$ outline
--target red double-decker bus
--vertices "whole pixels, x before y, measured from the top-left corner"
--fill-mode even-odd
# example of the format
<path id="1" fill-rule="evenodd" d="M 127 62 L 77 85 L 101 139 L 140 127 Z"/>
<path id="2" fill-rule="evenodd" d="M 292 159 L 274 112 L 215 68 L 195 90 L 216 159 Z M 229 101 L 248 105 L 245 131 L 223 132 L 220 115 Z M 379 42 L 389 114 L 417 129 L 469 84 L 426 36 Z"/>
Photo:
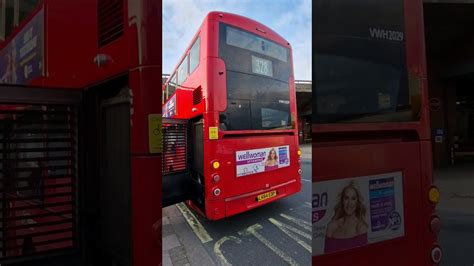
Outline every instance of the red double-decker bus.
<path id="1" fill-rule="evenodd" d="M 160 89 L 155 86 L 161 82 L 161 2 L 152 0 L 83 0 L 73 1 L 51 0 L 26 0 L 22 1 L 0 1 L 0 265 L 159 265 L 161 261 L 161 142 L 158 131 L 162 110 L 152 100 L 160 97 Z"/>
<path id="2" fill-rule="evenodd" d="M 314 39 L 313 148 L 313 194 L 312 198 L 313 218 L 313 264 L 322 266 L 337 265 L 437 265 L 441 259 L 441 250 L 437 243 L 440 221 L 434 211 L 440 195 L 432 182 L 431 136 L 430 132 L 422 5 L 422 0 L 355 1 L 349 0 L 320 0 L 314 5 L 315 29 Z"/>
<path id="3" fill-rule="evenodd" d="M 298 192 L 301 188 L 301 174 L 296 117 L 296 99 L 291 49 L 290 44 L 271 29 L 253 20 L 237 15 L 221 12 L 211 12 L 207 16 L 163 87 L 163 114 L 164 118 L 185 119 L 190 125 L 190 144 L 187 149 L 190 156 L 188 167 L 167 156 L 167 146 L 175 153 L 180 153 L 172 138 L 167 137 L 165 132 L 163 172 L 165 182 L 169 173 L 182 170 L 190 187 L 188 204 L 211 220 L 216 220 L 252 209 Z M 164 187 L 164 197 L 174 192 Z"/>

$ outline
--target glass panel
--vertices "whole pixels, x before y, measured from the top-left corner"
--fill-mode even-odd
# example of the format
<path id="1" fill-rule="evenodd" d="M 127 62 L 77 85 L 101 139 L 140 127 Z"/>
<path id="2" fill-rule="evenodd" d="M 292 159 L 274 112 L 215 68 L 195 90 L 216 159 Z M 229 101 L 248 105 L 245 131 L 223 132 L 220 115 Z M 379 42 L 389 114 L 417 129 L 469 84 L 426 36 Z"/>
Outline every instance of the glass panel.
<path id="1" fill-rule="evenodd" d="M 227 71 L 227 110 L 221 114 L 220 119 L 221 125 L 226 125 L 220 129 L 227 130 L 251 130 L 274 129 L 286 129 L 291 128 L 291 123 L 289 95 L 289 88 L 287 83 L 271 79 L 249 74 Z"/>
<path id="2" fill-rule="evenodd" d="M 289 79 L 292 73 L 291 62 L 281 60 L 272 54 L 262 53 L 253 49 L 250 40 L 244 48 L 243 41 L 240 45 L 228 45 L 229 39 L 228 34 L 241 34 L 242 30 L 238 30 L 222 23 L 220 23 L 219 57 L 225 61 L 226 68 L 227 102 L 227 111 L 220 113 L 220 126 L 222 130 L 255 130 L 278 129 L 288 129 L 292 128 L 290 109 Z M 272 42 L 245 32 L 242 36 L 255 40 L 264 40 L 266 44 Z M 289 55 L 289 48 L 280 47 L 286 51 L 279 54 Z M 230 42 L 235 44 L 237 40 Z"/>
<path id="3" fill-rule="evenodd" d="M 188 54 L 184 59 L 180 65 L 178 69 L 178 85 L 180 85 L 186 80 L 188 71 Z"/>
<path id="4" fill-rule="evenodd" d="M 245 31 L 237 29 L 233 27 L 227 26 L 226 39 L 226 44 L 230 45 L 269 56 L 273 58 L 278 59 L 286 63 L 288 59 L 288 50 L 284 47 L 266 39 L 262 38 L 258 36 Z"/>
<path id="5" fill-rule="evenodd" d="M 418 86 L 409 86 L 405 49 L 404 31 L 403 0 L 391 0 L 381 1 L 369 0 L 361 2 L 350 0 L 319 0 L 315 6 L 317 20 L 313 60 L 315 75 L 313 104 L 315 112 L 314 123 L 375 122 L 411 121 L 419 119 L 420 90 Z"/>
<path id="6" fill-rule="evenodd" d="M 189 64 L 190 68 L 189 72 L 190 74 L 193 73 L 196 68 L 199 64 L 200 58 L 200 38 L 199 36 L 193 45 L 190 51 L 189 60 Z"/>
<path id="7" fill-rule="evenodd" d="M 175 93 L 176 89 L 176 75 L 173 75 L 168 84 L 168 88 L 167 99 L 173 95 Z"/>
<path id="8" fill-rule="evenodd" d="M 270 108 L 261 108 L 262 126 L 262 128 L 272 128 L 285 127 L 289 126 L 289 113 L 287 112 L 276 109 Z"/>
<path id="9" fill-rule="evenodd" d="M 20 3 L 20 10 L 19 17 L 20 25 L 25 18 L 29 16 L 31 12 L 35 9 L 39 2 L 39 0 L 21 0 Z"/>
<path id="10" fill-rule="evenodd" d="M 271 77 L 273 76 L 272 67 L 272 63 L 270 60 L 266 60 L 258 57 L 252 56 L 252 71 L 253 73 L 267 76 Z"/>
<path id="11" fill-rule="evenodd" d="M 13 32 L 14 24 L 14 0 L 6 0 L 6 12 L 5 31 L 5 36 L 7 39 L 9 35 Z"/>

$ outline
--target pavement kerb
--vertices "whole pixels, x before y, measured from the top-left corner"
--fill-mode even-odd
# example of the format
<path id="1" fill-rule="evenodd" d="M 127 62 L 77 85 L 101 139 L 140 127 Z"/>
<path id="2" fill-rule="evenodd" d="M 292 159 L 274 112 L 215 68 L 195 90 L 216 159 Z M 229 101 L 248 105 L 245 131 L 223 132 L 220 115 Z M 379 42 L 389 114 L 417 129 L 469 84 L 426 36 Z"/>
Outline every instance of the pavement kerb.
<path id="1" fill-rule="evenodd" d="M 175 247 L 174 253 L 172 248 L 165 246 L 174 244 L 170 241 L 167 243 L 163 242 L 163 265 L 166 266 L 170 265 L 174 266 L 189 265 L 195 266 L 208 265 L 216 265 L 213 261 L 204 247 L 187 223 L 181 213 L 175 205 L 163 209 L 163 220 L 167 220 L 172 228 L 174 234 L 179 242 L 179 246 Z M 172 264 L 165 264 L 170 263 Z"/>

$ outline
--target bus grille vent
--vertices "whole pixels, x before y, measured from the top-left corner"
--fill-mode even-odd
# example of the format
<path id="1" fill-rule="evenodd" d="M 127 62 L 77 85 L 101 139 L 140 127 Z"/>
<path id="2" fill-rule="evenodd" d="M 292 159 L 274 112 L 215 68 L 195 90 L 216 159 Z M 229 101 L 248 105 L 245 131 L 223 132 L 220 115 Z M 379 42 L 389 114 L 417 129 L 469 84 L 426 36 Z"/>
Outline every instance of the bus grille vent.
<path id="1" fill-rule="evenodd" d="M 188 170 L 188 135 L 189 131 L 188 126 L 186 120 L 168 119 L 163 119 L 162 126 L 163 145 L 162 162 L 162 175 L 172 174 L 180 172 L 184 172 Z"/>
<path id="2" fill-rule="evenodd" d="M 78 243 L 77 225 L 78 151 L 78 136 L 77 132 L 78 118 L 78 111 L 76 107 L 63 105 L 40 105 L 30 104 L 12 105 L 0 103 L 0 199 L 1 203 L 0 214 L 0 264 L 17 260 L 30 260 L 39 256 L 53 256 L 70 252 Z"/>
<path id="3" fill-rule="evenodd" d="M 124 28 L 123 0 L 98 0 L 98 43 L 100 48 L 118 39 L 123 36 Z"/>
<path id="4" fill-rule="evenodd" d="M 200 103 L 202 99 L 202 91 L 201 87 L 198 88 L 193 91 L 193 105 L 196 105 Z"/>

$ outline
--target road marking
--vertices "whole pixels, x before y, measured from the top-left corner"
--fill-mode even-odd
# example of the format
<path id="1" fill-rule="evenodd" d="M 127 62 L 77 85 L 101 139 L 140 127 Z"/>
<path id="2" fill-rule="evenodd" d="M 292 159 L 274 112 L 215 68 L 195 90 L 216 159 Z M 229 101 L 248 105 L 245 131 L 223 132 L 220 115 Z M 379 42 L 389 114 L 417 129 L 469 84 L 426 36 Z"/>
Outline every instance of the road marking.
<path id="1" fill-rule="evenodd" d="M 269 219 L 272 223 L 278 227 L 282 227 L 287 229 L 288 230 L 292 231 L 292 232 L 302 236 L 303 237 L 309 240 L 311 240 L 311 236 L 310 234 L 296 228 L 283 222 L 277 220 L 273 218 L 269 218 Z"/>
<path id="2" fill-rule="evenodd" d="M 180 211 L 183 215 L 185 219 L 196 235 L 200 240 L 202 243 L 206 243 L 211 241 L 213 240 L 205 229 L 196 217 L 187 207 L 184 203 L 180 203 L 176 205 Z"/>
<path id="3" fill-rule="evenodd" d="M 216 242 L 214 246 L 214 251 L 216 255 L 219 259 L 221 263 L 220 265 L 226 266 L 231 265 L 226 259 L 221 250 L 220 249 L 221 245 L 225 242 L 229 240 L 231 240 L 239 244 L 242 242 L 240 239 L 234 236 L 225 236 Z"/>
<path id="4" fill-rule="evenodd" d="M 305 202 L 304 204 L 310 207 L 311 207 L 311 203 L 309 202 Z"/>
<path id="5" fill-rule="evenodd" d="M 304 221 L 304 220 L 293 217 L 282 213 L 280 213 L 280 217 L 281 216 L 286 219 L 293 222 L 293 223 L 297 224 L 305 229 L 309 231 L 312 231 L 312 225 L 308 222 Z"/>
<path id="6" fill-rule="evenodd" d="M 309 252 L 311 253 L 312 252 L 312 248 L 305 242 L 296 235 L 297 234 L 309 240 L 311 240 L 311 235 L 291 226 L 272 218 L 269 218 L 270 222 L 276 226 L 287 235 L 299 244 Z"/>
<path id="7" fill-rule="evenodd" d="M 309 180 L 301 178 L 301 180 L 305 181 L 306 182 L 311 182 L 313 181 Z"/>
<path id="8" fill-rule="evenodd" d="M 252 235 L 265 245 L 265 246 L 271 250 L 277 255 L 284 260 L 290 265 L 291 265 L 295 266 L 299 264 L 293 259 L 284 253 L 284 252 L 274 245 L 268 240 L 258 233 L 257 230 L 259 230 L 263 228 L 260 224 L 256 224 L 249 227 L 244 230 L 239 232 L 239 234 L 244 236 L 251 235 Z"/>

